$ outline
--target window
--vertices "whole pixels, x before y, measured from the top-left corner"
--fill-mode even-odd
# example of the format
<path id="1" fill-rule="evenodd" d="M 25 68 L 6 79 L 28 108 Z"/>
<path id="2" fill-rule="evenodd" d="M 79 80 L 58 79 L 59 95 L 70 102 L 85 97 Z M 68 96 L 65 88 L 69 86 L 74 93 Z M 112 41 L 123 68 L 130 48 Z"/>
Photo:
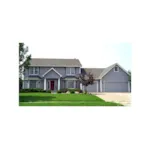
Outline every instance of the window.
<path id="1" fill-rule="evenodd" d="M 75 73 L 75 68 L 66 68 L 66 74 L 69 75 L 74 75 Z"/>
<path id="2" fill-rule="evenodd" d="M 75 74 L 75 68 L 71 68 L 71 74 Z"/>
<path id="3" fill-rule="evenodd" d="M 31 67 L 30 70 L 30 74 L 33 74 L 33 67 Z"/>
<path id="4" fill-rule="evenodd" d="M 37 67 L 30 67 L 30 75 L 35 75 L 39 74 L 39 68 Z"/>
<path id="5" fill-rule="evenodd" d="M 66 87 L 69 88 L 75 88 L 75 81 L 73 80 L 69 80 L 65 83 L 67 83 Z"/>
<path id="6" fill-rule="evenodd" d="M 116 66 L 115 65 L 114 72 L 119 72 L 119 68 L 120 67 Z"/>
<path id="7" fill-rule="evenodd" d="M 38 74 L 38 68 L 36 66 L 35 70 L 35 74 Z"/>
<path id="8" fill-rule="evenodd" d="M 36 80 L 30 80 L 30 88 L 36 88 Z"/>

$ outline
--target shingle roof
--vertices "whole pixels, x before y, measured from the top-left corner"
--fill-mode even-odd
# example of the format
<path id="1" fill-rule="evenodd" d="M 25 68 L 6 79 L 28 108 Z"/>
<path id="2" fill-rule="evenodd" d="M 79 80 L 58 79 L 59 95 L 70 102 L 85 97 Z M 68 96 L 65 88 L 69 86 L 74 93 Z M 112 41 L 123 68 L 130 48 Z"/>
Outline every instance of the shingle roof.
<path id="1" fill-rule="evenodd" d="M 92 73 L 95 79 L 99 78 L 100 74 L 106 69 L 104 68 L 82 68 L 81 71 L 83 74 Z"/>
<path id="2" fill-rule="evenodd" d="M 80 59 L 57 59 L 51 58 L 53 59 L 49 58 L 50 59 L 46 58 L 42 59 L 44 58 L 32 58 L 30 62 L 30 66 L 42 66 L 49 67 L 47 66 L 65 67 L 80 67 L 82 66 L 79 60 Z"/>
<path id="3" fill-rule="evenodd" d="M 117 65 L 120 66 L 116 63 L 112 65 L 105 68 L 82 68 L 82 70 L 81 70 L 83 74 L 87 73 L 86 74 L 90 72 L 91 73 L 93 74 L 95 79 L 100 79 L 108 72 L 114 67 Z"/>
<path id="4" fill-rule="evenodd" d="M 116 63 L 104 69 L 102 73 L 99 75 L 99 79 L 100 78 L 104 75 L 114 67 L 118 64 Z"/>

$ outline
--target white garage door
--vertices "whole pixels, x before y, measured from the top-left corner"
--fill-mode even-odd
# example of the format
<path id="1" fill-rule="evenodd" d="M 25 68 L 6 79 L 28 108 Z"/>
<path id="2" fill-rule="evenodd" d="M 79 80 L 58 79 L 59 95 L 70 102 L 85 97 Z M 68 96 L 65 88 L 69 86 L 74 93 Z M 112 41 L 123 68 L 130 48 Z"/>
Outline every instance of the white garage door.
<path id="1" fill-rule="evenodd" d="M 107 92 L 128 92 L 128 82 L 105 82 L 104 85 L 104 91 Z"/>
<path id="2" fill-rule="evenodd" d="M 97 92 L 97 87 L 98 89 L 97 85 L 97 81 L 95 81 L 94 84 L 90 85 L 87 86 L 87 91 L 90 92 Z"/>

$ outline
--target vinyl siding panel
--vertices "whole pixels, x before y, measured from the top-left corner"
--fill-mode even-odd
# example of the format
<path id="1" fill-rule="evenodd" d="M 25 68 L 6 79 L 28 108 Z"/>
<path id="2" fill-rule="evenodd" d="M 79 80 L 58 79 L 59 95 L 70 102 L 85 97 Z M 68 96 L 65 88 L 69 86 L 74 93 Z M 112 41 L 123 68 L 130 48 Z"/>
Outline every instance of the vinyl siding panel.
<path id="1" fill-rule="evenodd" d="M 87 91 L 90 92 L 97 92 L 97 82 L 99 81 L 95 81 L 94 84 L 90 85 L 87 86 Z"/>
<path id="2" fill-rule="evenodd" d="M 125 72 L 119 67 L 119 72 L 114 72 L 114 68 L 103 77 L 102 82 L 102 86 L 103 92 L 128 92 L 128 74 Z"/>

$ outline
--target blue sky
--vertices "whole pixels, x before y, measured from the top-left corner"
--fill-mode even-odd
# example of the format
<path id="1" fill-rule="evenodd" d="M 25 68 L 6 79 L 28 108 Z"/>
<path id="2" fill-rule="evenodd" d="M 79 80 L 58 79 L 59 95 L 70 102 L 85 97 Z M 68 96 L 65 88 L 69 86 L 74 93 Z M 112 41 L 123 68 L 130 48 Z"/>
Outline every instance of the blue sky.
<path id="1" fill-rule="evenodd" d="M 105 49 L 109 54 L 109 52 L 113 53 L 112 60 L 113 58 L 115 62 L 116 59 L 116 62 L 120 63 L 120 65 L 121 65 L 127 70 L 131 70 L 132 58 L 131 59 L 132 55 L 132 44 L 130 43 L 125 43 L 121 42 L 123 43 L 117 43 L 107 44 L 105 45 Z"/>
<path id="2" fill-rule="evenodd" d="M 24 24 L 21 24 L 15 28 L 17 28 L 17 33 L 11 33 L 11 35 L 17 35 L 17 42 L 24 42 L 28 47 L 29 45 L 29 50 L 33 57 L 42 58 L 78 58 L 81 62 L 84 67 L 95 67 L 100 68 L 107 67 L 117 62 L 118 63 L 127 70 L 131 69 L 131 44 L 127 42 L 132 40 L 128 39 L 130 34 L 129 30 L 131 26 L 127 17 L 123 16 L 130 12 L 126 10 L 125 4 L 123 4 L 125 14 L 123 14 L 118 19 L 118 14 L 123 8 L 118 8 L 118 1 L 115 10 L 112 6 L 114 2 L 111 2 L 110 6 L 105 0 L 103 5 L 99 2 L 76 0 L 78 1 L 59 1 L 52 1 L 49 3 L 41 3 L 37 2 L 35 7 L 35 3 L 30 1 L 30 6 L 28 3 L 24 3 L 24 7 L 28 7 L 28 11 L 19 11 L 22 18 L 27 18 Z M 10 25 L 9 21 L 7 24 Z"/>

